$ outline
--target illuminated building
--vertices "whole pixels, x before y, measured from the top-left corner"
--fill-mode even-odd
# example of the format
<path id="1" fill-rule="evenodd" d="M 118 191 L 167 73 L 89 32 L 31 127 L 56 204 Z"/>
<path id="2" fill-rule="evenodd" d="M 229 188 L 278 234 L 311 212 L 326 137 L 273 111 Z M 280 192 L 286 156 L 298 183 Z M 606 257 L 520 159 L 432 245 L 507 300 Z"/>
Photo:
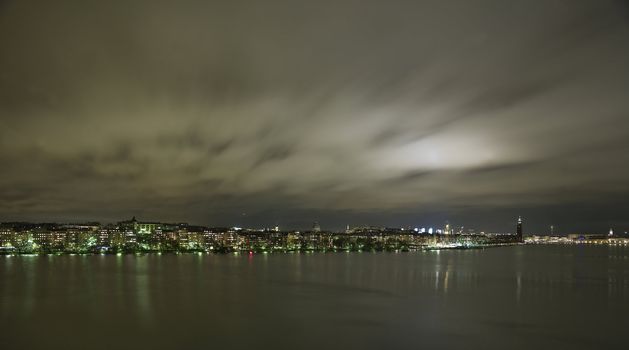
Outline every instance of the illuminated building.
<path id="1" fill-rule="evenodd" d="M 145 223 L 135 222 L 134 225 L 134 231 L 138 234 L 152 234 L 158 228 L 159 224 L 155 223 Z"/>
<path id="2" fill-rule="evenodd" d="M 97 244 L 102 247 L 109 246 L 110 246 L 111 242 L 111 238 L 110 235 L 109 230 L 105 229 L 101 229 L 98 233 L 97 238 Z"/>
<path id="3" fill-rule="evenodd" d="M 160 228 L 160 224 L 155 222 L 141 222 L 137 220 L 135 216 L 130 220 L 119 222 L 117 225 L 126 230 L 131 230 L 137 235 L 141 235 L 152 234 L 156 229 Z"/>
<path id="4" fill-rule="evenodd" d="M 50 236 L 51 238 L 51 236 L 49 232 L 45 230 L 35 230 L 32 235 L 33 241 L 36 244 L 40 247 L 44 249 L 49 247 L 51 244 Z"/>
<path id="5" fill-rule="evenodd" d="M 51 231 L 51 235 L 50 239 L 52 247 L 57 249 L 61 249 L 65 246 L 66 242 L 66 232 L 62 231 L 53 231 L 52 233 Z"/>
<path id="6" fill-rule="evenodd" d="M 137 237 L 134 231 L 130 230 L 124 232 L 124 242 L 125 246 L 130 247 L 134 247 L 137 242 Z"/>
<path id="7" fill-rule="evenodd" d="M 66 231 L 65 240 L 65 246 L 74 248 L 78 246 L 79 240 L 79 231 L 75 230 L 68 230 Z"/>
<path id="8" fill-rule="evenodd" d="M 124 245 L 125 241 L 125 236 L 124 232 L 118 229 L 114 229 L 116 230 L 109 230 L 108 233 L 109 239 L 111 246 L 117 249 L 121 249 Z"/>
<path id="9" fill-rule="evenodd" d="M 523 218 L 519 217 L 517 222 L 516 231 L 516 235 L 518 242 L 523 242 L 523 234 L 522 219 Z"/>
<path id="10" fill-rule="evenodd" d="M 8 246 L 12 246 L 12 241 L 14 232 L 12 230 L 8 229 L 4 229 L 0 230 L 0 246 L 3 247 Z"/>

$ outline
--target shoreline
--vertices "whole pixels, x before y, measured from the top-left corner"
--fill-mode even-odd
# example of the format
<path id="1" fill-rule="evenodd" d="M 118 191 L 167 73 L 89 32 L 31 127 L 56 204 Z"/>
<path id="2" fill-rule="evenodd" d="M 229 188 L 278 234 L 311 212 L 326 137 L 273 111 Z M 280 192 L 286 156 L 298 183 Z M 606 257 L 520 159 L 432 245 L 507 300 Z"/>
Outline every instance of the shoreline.
<path id="1" fill-rule="evenodd" d="M 453 250 L 482 250 L 489 248 L 524 245 L 524 243 L 514 243 L 512 244 L 503 244 L 476 246 L 429 247 L 406 249 L 363 250 L 327 249 L 312 249 L 280 250 L 238 250 L 230 251 L 208 250 L 176 251 L 126 251 L 104 252 L 0 252 L 0 256 L 75 256 L 79 255 L 84 256 L 108 256 L 151 255 L 257 255 L 280 254 L 303 254 L 326 253 L 403 253 L 426 252 Z"/>

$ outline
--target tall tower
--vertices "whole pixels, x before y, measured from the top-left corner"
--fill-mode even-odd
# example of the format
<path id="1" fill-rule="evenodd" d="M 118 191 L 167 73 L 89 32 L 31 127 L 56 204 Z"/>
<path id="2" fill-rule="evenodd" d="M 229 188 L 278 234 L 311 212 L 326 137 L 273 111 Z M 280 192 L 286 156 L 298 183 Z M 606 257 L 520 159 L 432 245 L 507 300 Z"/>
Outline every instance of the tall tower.
<path id="1" fill-rule="evenodd" d="M 521 216 L 520 216 L 517 221 L 516 231 L 516 235 L 518 242 L 522 242 L 523 240 L 523 235 L 522 220 Z"/>

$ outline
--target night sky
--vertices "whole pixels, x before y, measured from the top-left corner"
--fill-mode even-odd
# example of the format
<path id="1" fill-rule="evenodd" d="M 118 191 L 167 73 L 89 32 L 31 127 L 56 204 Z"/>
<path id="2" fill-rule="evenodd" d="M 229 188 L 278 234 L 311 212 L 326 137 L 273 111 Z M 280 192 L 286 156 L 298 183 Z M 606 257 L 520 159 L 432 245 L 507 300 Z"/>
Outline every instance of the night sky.
<path id="1" fill-rule="evenodd" d="M 525 217 L 526 232 L 547 233 L 551 223 L 559 232 L 629 230 L 629 7 L 626 1 L 587 0 L 463 1 L 239 0 L 211 1 L 20 1 L 0 0 L 0 220 L 59 221 L 99 220 L 107 223 L 135 216 L 145 220 L 180 221 L 217 226 L 272 226 L 304 228 L 319 220 L 323 229 L 338 229 L 350 225 L 437 226 L 445 222 L 490 231 L 513 231 L 517 215 Z"/>

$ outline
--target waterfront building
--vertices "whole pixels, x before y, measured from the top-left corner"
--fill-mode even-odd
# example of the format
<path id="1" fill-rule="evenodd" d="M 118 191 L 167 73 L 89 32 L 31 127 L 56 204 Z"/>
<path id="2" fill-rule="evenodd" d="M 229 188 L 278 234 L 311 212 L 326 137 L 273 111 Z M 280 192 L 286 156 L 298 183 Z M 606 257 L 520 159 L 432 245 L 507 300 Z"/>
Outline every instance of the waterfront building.
<path id="1" fill-rule="evenodd" d="M 109 232 L 109 230 L 105 229 L 100 229 L 97 235 L 97 242 L 98 246 L 102 247 L 106 247 L 110 246 L 111 242 Z"/>
<path id="2" fill-rule="evenodd" d="M 0 232 L 0 247 L 7 247 L 12 246 L 12 242 L 14 233 L 14 231 L 10 229 L 1 229 Z"/>

